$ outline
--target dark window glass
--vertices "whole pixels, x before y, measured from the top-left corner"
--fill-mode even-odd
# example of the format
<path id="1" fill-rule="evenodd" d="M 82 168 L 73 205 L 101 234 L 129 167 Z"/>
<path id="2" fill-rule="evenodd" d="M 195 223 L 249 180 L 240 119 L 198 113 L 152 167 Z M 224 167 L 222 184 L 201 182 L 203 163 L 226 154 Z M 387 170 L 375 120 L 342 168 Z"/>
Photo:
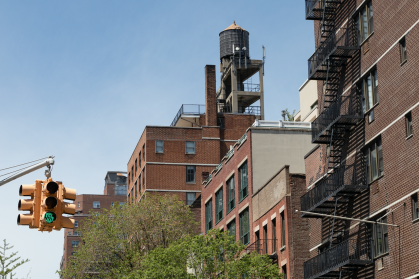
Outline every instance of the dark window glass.
<path id="1" fill-rule="evenodd" d="M 388 234 L 387 227 L 386 225 L 374 224 L 373 227 L 374 242 L 375 250 L 375 257 L 384 254 L 388 252 Z M 387 217 L 384 217 L 377 222 L 381 223 L 387 223 Z"/>
<path id="2" fill-rule="evenodd" d="M 139 154 L 139 166 L 141 169 L 141 151 Z"/>
<path id="3" fill-rule="evenodd" d="M 230 234 L 234 236 L 234 240 L 236 240 L 236 224 L 234 219 L 233 221 L 232 221 L 227 225 L 227 229 L 230 233 Z"/>
<path id="4" fill-rule="evenodd" d="M 412 196 L 412 209 L 413 213 L 412 211 L 413 220 L 418 219 L 419 217 L 419 209 L 418 198 L 418 194 L 414 194 L 416 195 Z"/>
<path id="5" fill-rule="evenodd" d="M 367 183 L 369 183 L 373 181 L 384 174 L 382 149 L 381 138 L 379 138 L 368 145 L 364 152 L 365 156 L 366 172 L 367 179 Z"/>
<path id="6" fill-rule="evenodd" d="M 242 244 L 246 245 L 250 242 L 249 227 L 249 213 L 248 208 L 241 212 L 239 216 L 240 222 L 240 241 L 241 239 Z"/>
<path id="7" fill-rule="evenodd" d="M 186 182 L 191 183 L 195 183 L 195 174 L 196 170 L 195 166 L 186 166 Z"/>
<path id="8" fill-rule="evenodd" d="M 143 160 L 145 160 L 145 144 L 144 144 L 142 150 L 143 148 L 142 154 L 143 152 Z"/>
<path id="9" fill-rule="evenodd" d="M 282 265 L 282 271 L 284 275 L 283 278 L 286 279 L 287 279 L 287 269 L 285 264 L 283 267 Z"/>
<path id="10" fill-rule="evenodd" d="M 280 213 L 281 221 L 281 243 L 282 247 L 286 245 L 286 233 L 285 222 L 285 218 L 284 211 Z"/>
<path id="11" fill-rule="evenodd" d="M 224 117 L 218 117 L 217 120 L 217 126 L 218 126 L 222 129 L 226 128 L 225 127 L 225 121 Z"/>
<path id="12" fill-rule="evenodd" d="M 239 169 L 239 201 L 241 202 L 248 194 L 248 168 L 247 161 L 241 165 Z"/>
<path id="13" fill-rule="evenodd" d="M 405 116 L 406 126 L 406 136 L 409 136 L 413 134 L 412 123 L 412 115 L 413 114 L 409 113 Z"/>
<path id="14" fill-rule="evenodd" d="M 362 7 L 356 15 L 355 20 L 357 28 L 358 42 L 361 43 L 368 38 L 368 36 L 372 34 L 374 32 L 373 11 L 372 3 L 371 1 L 368 3 L 363 7 Z"/>
<path id="15" fill-rule="evenodd" d="M 263 244 L 263 251 L 266 255 L 268 252 L 268 242 L 267 229 L 267 225 L 263 227 L 263 232 L 264 236 L 262 237 L 264 237 L 263 242 L 264 246 Z"/>
<path id="16" fill-rule="evenodd" d="M 213 222 L 212 224 L 213 219 L 212 214 L 212 199 L 211 199 L 205 204 L 205 208 L 206 232 L 207 232 L 213 228 Z"/>
<path id="17" fill-rule="evenodd" d="M 276 246 L 276 218 L 272 220 L 272 251 L 273 253 L 277 251 Z"/>
<path id="18" fill-rule="evenodd" d="M 400 51 L 401 63 L 405 62 L 406 60 L 407 62 L 407 58 L 406 41 L 404 37 L 400 42 L 399 45 L 400 43 Z"/>
<path id="19" fill-rule="evenodd" d="M 223 219 L 223 192 L 222 188 L 215 194 L 216 200 L 216 223 Z"/>
<path id="20" fill-rule="evenodd" d="M 137 172 L 137 158 L 135 161 L 135 175 Z"/>
<path id="21" fill-rule="evenodd" d="M 191 204 L 195 201 L 196 197 L 196 193 L 186 193 L 186 204 L 189 205 L 193 205 Z"/>
<path id="22" fill-rule="evenodd" d="M 235 189 L 234 174 L 227 182 L 227 215 L 235 206 Z"/>

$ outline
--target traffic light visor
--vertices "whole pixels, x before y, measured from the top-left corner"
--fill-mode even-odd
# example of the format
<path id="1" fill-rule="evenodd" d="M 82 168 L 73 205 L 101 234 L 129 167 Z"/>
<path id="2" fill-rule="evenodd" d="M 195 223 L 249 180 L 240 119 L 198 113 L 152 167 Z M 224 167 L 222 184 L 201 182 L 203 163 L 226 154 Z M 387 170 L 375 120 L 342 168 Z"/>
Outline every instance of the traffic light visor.
<path id="1" fill-rule="evenodd" d="M 33 205 L 34 203 L 32 199 L 28 200 L 22 199 L 19 201 L 18 208 L 18 210 L 32 210 Z"/>
<path id="2" fill-rule="evenodd" d="M 20 225 L 30 225 L 32 221 L 33 217 L 32 214 L 19 214 L 17 220 L 17 224 Z"/>
<path id="3" fill-rule="evenodd" d="M 53 194 L 57 192 L 59 187 L 57 183 L 53 181 L 49 181 L 51 182 L 48 182 L 45 188 L 49 193 L 49 194 Z"/>

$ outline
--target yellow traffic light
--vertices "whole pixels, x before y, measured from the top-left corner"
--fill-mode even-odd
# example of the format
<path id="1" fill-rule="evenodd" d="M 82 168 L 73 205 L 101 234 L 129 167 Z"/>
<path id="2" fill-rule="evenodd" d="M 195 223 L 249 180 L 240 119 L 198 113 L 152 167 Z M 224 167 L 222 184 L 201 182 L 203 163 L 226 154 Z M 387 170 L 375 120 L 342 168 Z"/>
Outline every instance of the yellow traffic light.
<path id="1" fill-rule="evenodd" d="M 42 180 L 35 180 L 35 184 L 29 185 L 21 185 L 19 191 L 19 196 L 30 196 L 32 199 L 20 199 L 18 206 L 18 210 L 23 211 L 30 211 L 30 214 L 19 214 L 17 220 L 17 225 L 27 225 L 31 228 L 39 228 L 39 224 L 40 204 L 41 198 Z"/>
<path id="2" fill-rule="evenodd" d="M 64 187 L 62 182 L 57 181 L 53 181 L 52 178 L 48 178 L 48 179 L 44 181 L 41 193 L 41 206 L 40 213 L 39 230 L 42 231 L 61 230 L 61 228 L 74 228 L 74 220 L 68 217 L 62 215 L 63 213 L 68 214 L 75 214 L 75 205 L 70 203 L 64 202 L 64 198 L 65 199 L 75 200 L 76 196 L 76 190 Z"/>

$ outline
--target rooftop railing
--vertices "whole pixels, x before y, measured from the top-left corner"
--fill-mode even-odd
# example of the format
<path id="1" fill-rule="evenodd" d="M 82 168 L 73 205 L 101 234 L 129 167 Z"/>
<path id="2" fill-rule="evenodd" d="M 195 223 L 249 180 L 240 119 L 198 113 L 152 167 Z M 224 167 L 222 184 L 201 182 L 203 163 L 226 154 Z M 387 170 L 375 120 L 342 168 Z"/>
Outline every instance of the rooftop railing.
<path id="1" fill-rule="evenodd" d="M 311 122 L 307 122 L 289 121 L 283 121 L 281 120 L 277 121 L 259 120 L 255 120 L 255 121 L 252 125 L 252 127 L 273 127 L 286 128 L 305 129 L 311 129 Z"/>
<path id="2" fill-rule="evenodd" d="M 183 104 L 179 110 L 171 124 L 171 126 L 175 126 L 182 115 L 198 115 L 205 114 L 206 110 L 205 109 L 205 105 L 193 104 Z"/>
<path id="3" fill-rule="evenodd" d="M 328 249 L 324 252 L 309 260 L 304 263 L 304 279 L 314 279 L 325 275 L 341 267 L 349 265 L 353 268 L 360 267 L 373 263 L 371 255 L 371 241 L 366 239 L 348 239 Z"/>
<path id="4" fill-rule="evenodd" d="M 255 115 L 260 115 L 260 106 L 249 106 L 247 107 L 241 106 L 238 107 L 238 112 L 236 113 Z M 233 113 L 232 107 L 231 106 L 224 103 L 217 103 L 217 112 L 220 113 Z"/>

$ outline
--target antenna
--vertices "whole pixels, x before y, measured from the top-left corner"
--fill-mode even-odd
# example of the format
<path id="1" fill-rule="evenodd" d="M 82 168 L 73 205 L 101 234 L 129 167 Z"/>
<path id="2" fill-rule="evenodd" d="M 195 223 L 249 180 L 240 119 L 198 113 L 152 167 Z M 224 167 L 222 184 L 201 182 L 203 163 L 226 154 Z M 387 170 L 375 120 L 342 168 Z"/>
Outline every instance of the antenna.
<path id="1" fill-rule="evenodd" d="M 263 53 L 263 77 L 264 75 L 264 70 L 265 60 L 266 54 L 264 45 L 262 45 Z"/>

